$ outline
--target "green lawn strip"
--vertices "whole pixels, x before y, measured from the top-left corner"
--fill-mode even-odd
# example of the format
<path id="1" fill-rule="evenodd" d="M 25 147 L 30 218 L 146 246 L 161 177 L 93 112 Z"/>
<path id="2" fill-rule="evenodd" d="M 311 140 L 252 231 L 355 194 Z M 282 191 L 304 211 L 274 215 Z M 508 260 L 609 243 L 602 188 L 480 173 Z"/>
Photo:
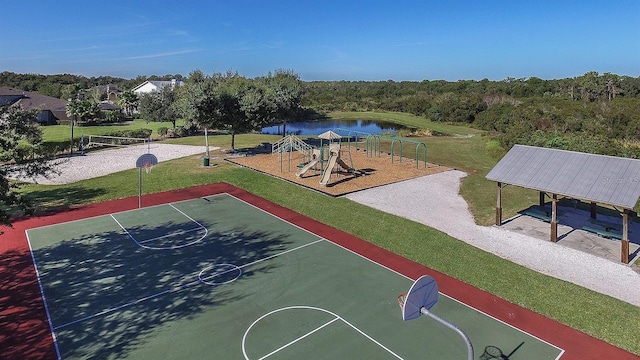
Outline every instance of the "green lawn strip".
<path id="1" fill-rule="evenodd" d="M 115 132 L 127 130 L 148 129 L 152 129 L 152 138 L 159 138 L 158 129 L 164 127 L 171 129 L 174 125 L 170 122 L 147 122 L 140 119 L 121 123 L 107 124 L 96 126 L 74 126 L 74 139 L 80 139 L 82 135 L 104 135 Z M 50 142 L 61 141 L 70 139 L 71 133 L 71 126 L 67 125 L 51 125 L 40 127 L 43 131 L 43 138 L 45 142 Z M 179 126 L 183 123 L 179 120 L 176 125 Z"/>

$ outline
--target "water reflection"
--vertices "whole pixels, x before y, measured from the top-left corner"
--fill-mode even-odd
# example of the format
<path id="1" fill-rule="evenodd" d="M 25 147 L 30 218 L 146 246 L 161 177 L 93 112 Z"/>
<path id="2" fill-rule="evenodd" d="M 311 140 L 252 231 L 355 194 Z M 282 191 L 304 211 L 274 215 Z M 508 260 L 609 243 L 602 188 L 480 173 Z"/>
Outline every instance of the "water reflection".
<path id="1" fill-rule="evenodd" d="M 331 119 L 327 120 L 313 121 L 291 122 L 286 124 L 286 134 L 305 135 L 312 135 L 316 136 L 324 132 L 338 128 L 350 131 L 356 131 L 374 134 L 388 133 L 395 137 L 397 130 L 405 128 L 404 126 L 389 122 L 370 120 L 350 120 Z M 283 125 L 273 125 L 275 126 L 266 127 L 262 129 L 261 133 L 265 134 L 282 135 Z"/>

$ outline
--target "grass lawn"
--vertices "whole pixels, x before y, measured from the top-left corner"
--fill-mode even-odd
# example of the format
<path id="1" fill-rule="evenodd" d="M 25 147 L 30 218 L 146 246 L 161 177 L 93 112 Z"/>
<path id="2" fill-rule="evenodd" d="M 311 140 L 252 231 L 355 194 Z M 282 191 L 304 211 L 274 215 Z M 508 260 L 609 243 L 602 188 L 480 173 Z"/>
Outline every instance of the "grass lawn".
<path id="1" fill-rule="evenodd" d="M 169 122 L 147 122 L 143 120 L 135 120 L 121 123 L 109 124 L 98 126 L 74 126 L 74 139 L 80 139 L 82 134 L 89 135 L 105 135 L 113 132 L 127 130 L 148 129 L 152 129 L 152 138 L 158 138 L 158 128 L 163 127 L 172 128 L 173 124 Z M 49 126 L 42 127 L 45 142 L 51 141 L 52 142 L 69 140 L 71 135 L 71 127 L 68 125 L 51 125 Z M 176 126 L 180 126 L 183 122 L 177 122 Z"/>
<path id="2" fill-rule="evenodd" d="M 543 275 L 468 245 L 443 233 L 420 224 L 372 209 L 343 198 L 331 198 L 283 181 L 221 161 L 222 154 L 212 151 L 212 163 L 218 163 L 217 167 L 203 168 L 199 157 L 193 156 L 161 163 L 155 167 L 145 183 L 145 193 L 162 191 L 224 181 L 341 230 L 348 232 L 396 253 L 430 267 L 615 345 L 640 355 L 640 308 L 567 282 Z M 480 131 L 436 123 L 444 134 L 473 134 L 473 137 L 449 137 L 411 138 L 427 144 L 429 161 L 466 171 L 469 175 L 463 182 L 461 191 L 480 224 L 493 222 L 495 201 L 495 184 L 484 179 L 485 175 L 498 160 L 490 157 L 485 149 L 485 141 Z M 65 207 L 137 195 L 136 179 L 138 171 L 134 169 L 103 177 L 61 186 L 27 185 L 22 192 L 44 208 Z M 519 210 L 537 202 L 537 194 L 510 186 L 505 198 L 505 218 Z M 412 115 L 379 113 L 355 113 L 352 118 L 363 118 L 362 114 L 380 119 L 389 120 L 430 129 L 431 123 Z M 237 135 L 235 147 L 250 147 L 266 141 L 273 142 L 279 136 L 261 135 Z M 230 148 L 230 135 L 216 135 L 209 138 L 211 146 Z M 204 145 L 204 137 L 171 140 L 183 144 Z M 335 113 L 334 117 L 345 118 L 344 113 Z"/>

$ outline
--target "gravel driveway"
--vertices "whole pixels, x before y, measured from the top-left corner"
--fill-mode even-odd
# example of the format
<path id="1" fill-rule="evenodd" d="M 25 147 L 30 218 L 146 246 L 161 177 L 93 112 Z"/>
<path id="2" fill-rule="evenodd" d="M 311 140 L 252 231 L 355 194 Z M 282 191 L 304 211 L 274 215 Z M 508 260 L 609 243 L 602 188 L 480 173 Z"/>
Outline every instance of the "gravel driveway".
<path id="1" fill-rule="evenodd" d="M 135 168 L 136 161 L 140 155 L 149 152 L 155 155 L 160 162 L 197 154 L 202 154 L 206 152 L 206 146 L 194 146 L 152 143 L 149 145 L 142 145 L 118 148 L 109 150 L 88 152 L 86 155 L 79 155 L 63 159 L 61 164 L 57 168 L 61 174 L 55 175 L 51 175 L 49 178 L 41 177 L 34 179 L 21 178 L 20 180 L 48 185 L 61 184 L 67 184 L 86 179 L 98 177 L 121 171 Z M 218 149 L 210 146 L 210 150 Z"/>
<path id="2" fill-rule="evenodd" d="M 640 307 L 640 275 L 628 266 L 554 243 L 517 233 L 495 226 L 488 227 L 476 225 L 464 199 L 459 194 L 460 181 L 466 174 L 460 171 L 454 170 L 422 177 L 346 195 L 350 200 L 430 226 L 469 244 L 539 272 L 600 292 Z"/>

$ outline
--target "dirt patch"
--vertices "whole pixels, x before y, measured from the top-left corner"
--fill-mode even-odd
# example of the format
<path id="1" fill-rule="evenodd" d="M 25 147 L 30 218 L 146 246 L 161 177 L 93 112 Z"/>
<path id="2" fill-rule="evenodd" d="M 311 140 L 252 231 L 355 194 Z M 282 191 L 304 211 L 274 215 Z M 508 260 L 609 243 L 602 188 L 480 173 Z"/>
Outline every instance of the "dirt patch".
<path id="1" fill-rule="evenodd" d="M 227 158 L 227 161 L 259 171 L 333 196 L 338 196 L 366 189 L 449 170 L 450 168 L 426 162 L 426 168 L 424 161 L 419 161 L 416 169 L 416 160 L 405 157 L 401 159 L 397 155 L 392 159 L 388 153 L 382 153 L 377 156 L 367 157 L 366 151 L 353 148 L 349 151 L 343 147 L 341 158 L 347 165 L 356 169 L 355 173 L 343 169 L 339 166 L 335 167 L 330 180 L 325 187 L 320 184 L 322 173 L 320 166 L 315 169 L 311 169 L 299 178 L 295 176 L 300 166 L 306 162 L 303 153 L 295 152 L 280 154 L 261 154 Z"/>

